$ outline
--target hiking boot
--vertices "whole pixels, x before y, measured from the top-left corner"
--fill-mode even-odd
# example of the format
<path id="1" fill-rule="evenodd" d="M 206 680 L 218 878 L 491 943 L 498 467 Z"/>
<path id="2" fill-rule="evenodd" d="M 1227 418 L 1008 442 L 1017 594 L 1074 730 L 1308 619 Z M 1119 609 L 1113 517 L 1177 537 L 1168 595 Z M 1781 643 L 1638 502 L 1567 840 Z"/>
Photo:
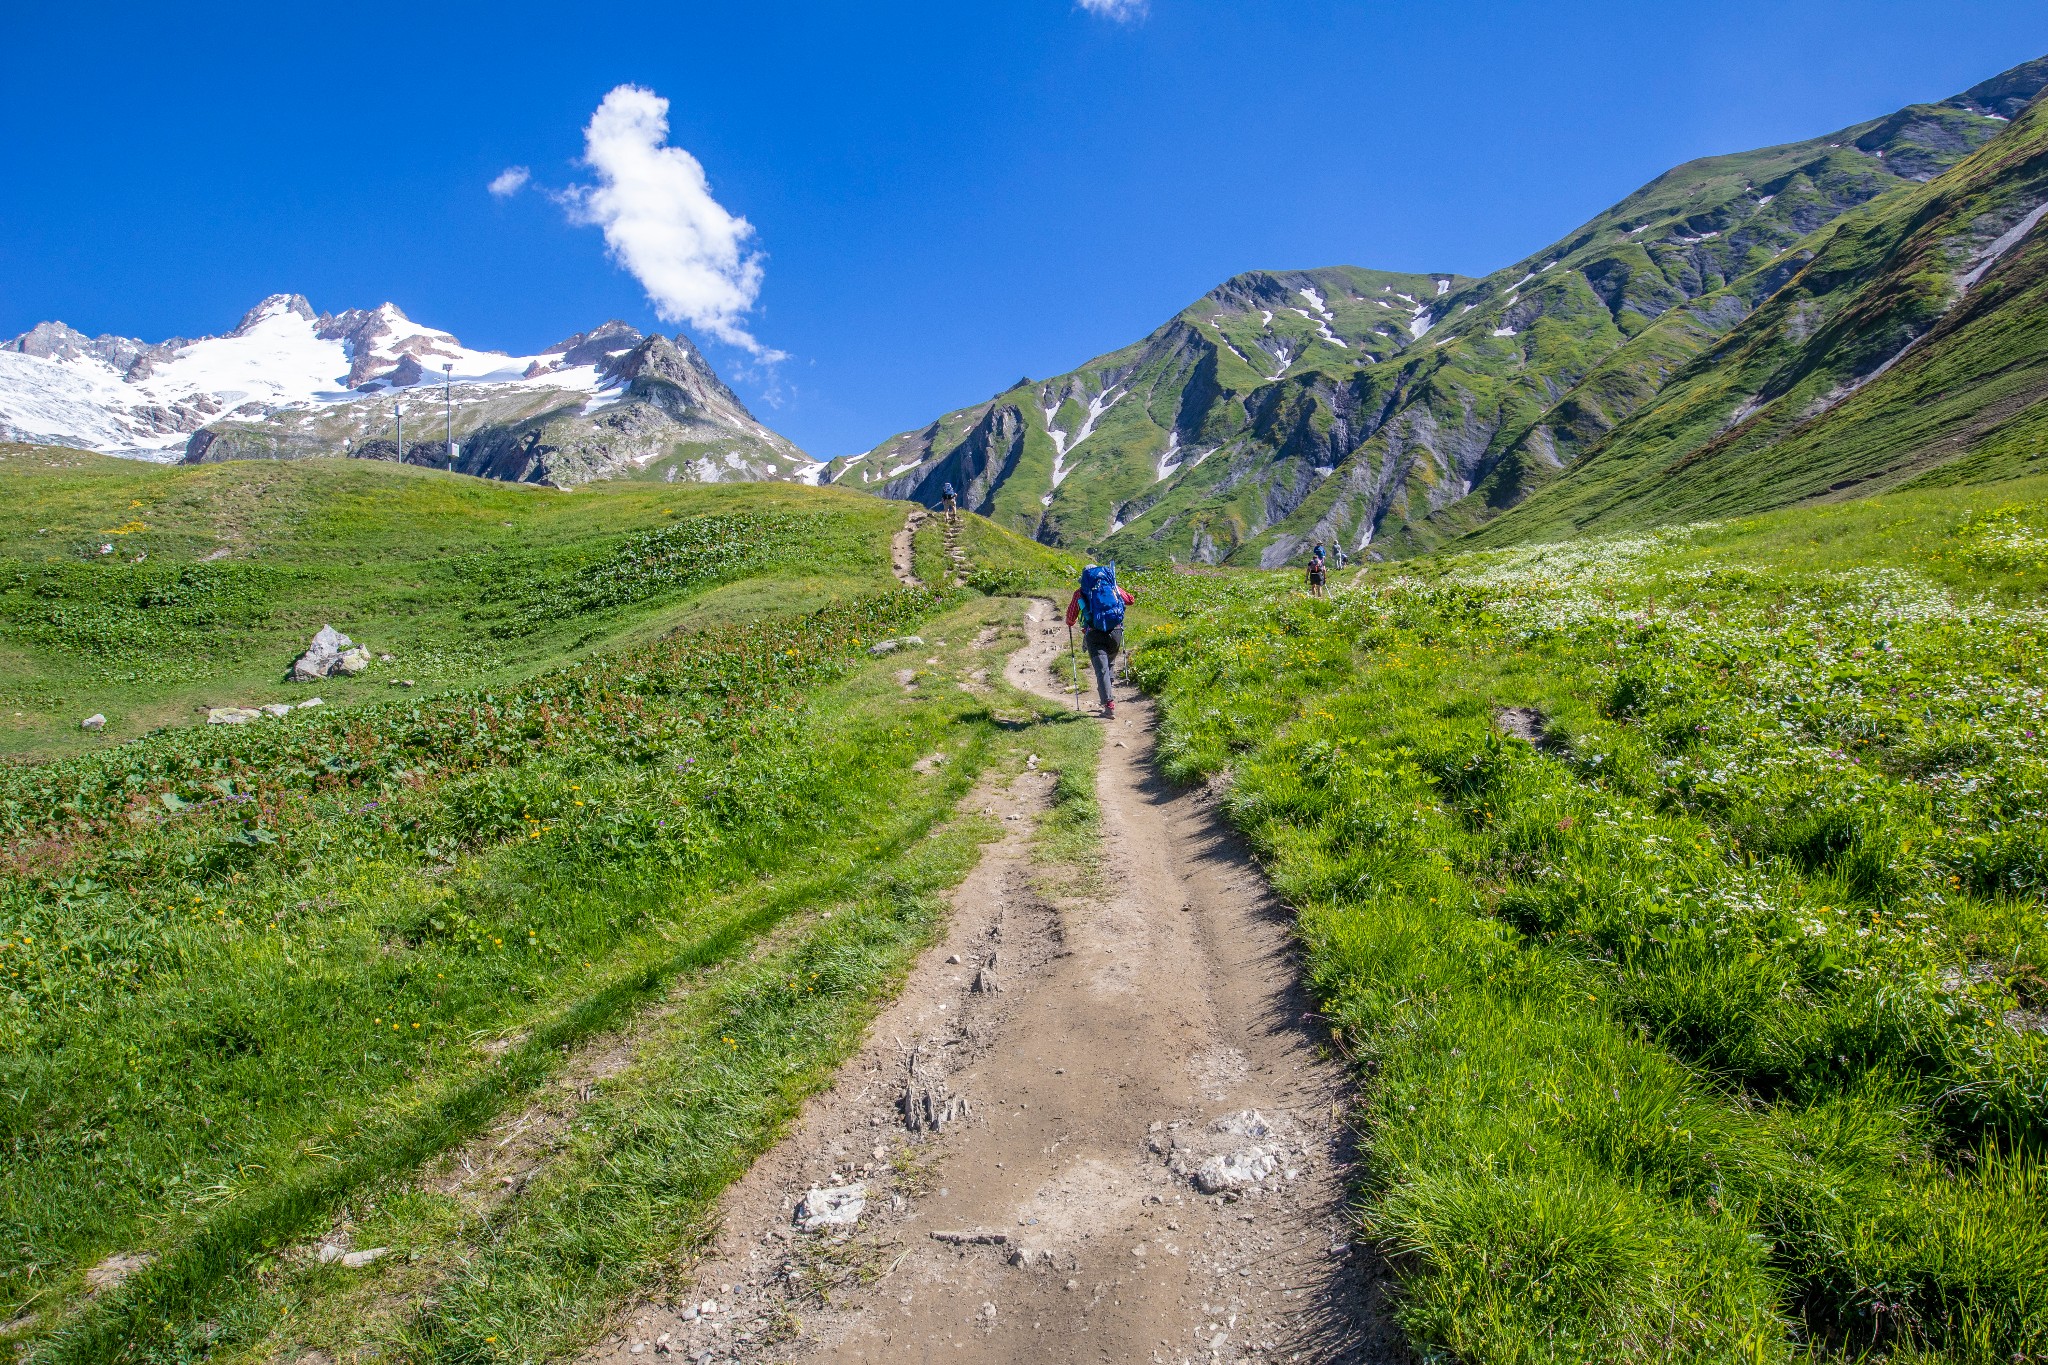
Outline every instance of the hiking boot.
<path id="1" fill-rule="evenodd" d="M 1115 712 L 1114 700 L 1110 700 L 1105 703 L 1103 714 L 1105 718 L 1114 718 Z"/>

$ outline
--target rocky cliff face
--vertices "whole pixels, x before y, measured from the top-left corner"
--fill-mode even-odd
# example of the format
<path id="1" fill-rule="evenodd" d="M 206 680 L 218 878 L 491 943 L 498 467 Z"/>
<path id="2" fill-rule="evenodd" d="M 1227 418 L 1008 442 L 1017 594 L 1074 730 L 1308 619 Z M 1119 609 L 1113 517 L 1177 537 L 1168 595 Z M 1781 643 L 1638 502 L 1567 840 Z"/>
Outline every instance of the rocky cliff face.
<path id="1" fill-rule="evenodd" d="M 1043 383 L 1028 382 L 828 468 L 827 478 L 929 502 L 948 478 L 979 508 L 1025 533 L 1121 558 L 1286 563 L 1321 541 L 1362 554 L 1408 553 L 1468 532 L 1556 479 L 1807 268 L 1834 224 L 1914 192 L 1999 135 L 2048 81 L 2043 58 L 1938 104 L 1920 105 L 1806 142 L 1693 162 L 1668 172 L 1554 244 L 1482 279 L 1350 269 L 1246 273 L 1222 284 L 1142 341 Z"/>
<path id="2" fill-rule="evenodd" d="M 346 455 L 448 467 L 485 476 L 566 485 L 609 476 L 720 481 L 813 477 L 822 466 L 756 420 L 686 337 L 647 336 L 619 320 L 573 336 L 532 357 L 467 349 L 453 335 L 414 323 L 395 306 L 320 314 L 300 295 L 265 298 L 224 336 L 150 343 L 114 336 L 88 338 L 61 323 L 44 323 L 0 347 L 0 438 L 66 444 L 118 454 L 187 461 Z"/>

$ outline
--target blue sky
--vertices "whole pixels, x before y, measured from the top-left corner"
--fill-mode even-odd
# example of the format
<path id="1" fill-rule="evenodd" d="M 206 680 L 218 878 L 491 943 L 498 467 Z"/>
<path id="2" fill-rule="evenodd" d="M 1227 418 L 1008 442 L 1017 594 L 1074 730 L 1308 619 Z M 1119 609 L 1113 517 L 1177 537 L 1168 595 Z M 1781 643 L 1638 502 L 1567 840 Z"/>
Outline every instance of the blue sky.
<path id="1" fill-rule="evenodd" d="M 1346 264 L 1482 273 L 1539 247 L 1677 161 L 1814 135 L 1919 100 L 1939 99 L 2048 50 L 2048 11 L 2036 0 L 1457 3 L 1453 0 L 1158 0 L 1120 19 L 1065 0 L 981 0 L 977 3 L 335 6 L 195 3 L 9 7 L 0 22 L 0 82 L 11 111 L 0 159 L 0 336 L 47 319 L 149 339 L 223 331 L 263 294 L 298 291 L 329 311 L 388 300 L 474 345 L 528 353 L 609 317 L 660 326 L 643 286 L 545 191 L 595 183 L 583 131 L 608 92 L 631 83 L 668 99 L 669 141 L 699 159 L 719 206 L 751 224 L 763 273 L 738 329 L 788 358 L 768 366 L 689 327 L 761 416 L 821 457 L 852 452 L 996 391 L 1021 375 L 1048 376 L 1138 337 L 1226 276 L 1248 268 Z M 486 186 L 509 165 L 530 167 L 532 183 L 503 199 Z"/>

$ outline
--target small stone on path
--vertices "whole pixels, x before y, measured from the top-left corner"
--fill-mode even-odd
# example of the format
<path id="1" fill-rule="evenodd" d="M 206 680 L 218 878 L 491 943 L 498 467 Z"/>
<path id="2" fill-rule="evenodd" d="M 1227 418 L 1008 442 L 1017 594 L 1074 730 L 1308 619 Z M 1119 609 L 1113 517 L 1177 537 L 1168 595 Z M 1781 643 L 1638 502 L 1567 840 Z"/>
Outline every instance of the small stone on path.
<path id="1" fill-rule="evenodd" d="M 797 1226 L 808 1233 L 839 1227 L 851 1227 L 857 1223 L 866 1206 L 865 1184 L 856 1183 L 844 1186 L 811 1189 L 799 1204 L 795 1216 Z M 706 1311 L 711 1311 L 716 1305 L 706 1305 Z"/>

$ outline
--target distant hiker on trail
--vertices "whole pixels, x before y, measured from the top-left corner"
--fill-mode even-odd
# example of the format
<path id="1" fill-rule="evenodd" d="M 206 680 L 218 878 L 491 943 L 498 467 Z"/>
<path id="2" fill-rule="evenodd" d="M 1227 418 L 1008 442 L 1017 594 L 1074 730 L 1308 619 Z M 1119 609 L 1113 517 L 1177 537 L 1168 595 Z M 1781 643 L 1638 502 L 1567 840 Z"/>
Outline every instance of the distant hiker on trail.
<path id="1" fill-rule="evenodd" d="M 1327 566 L 1324 547 L 1318 543 L 1315 547 L 1307 568 L 1307 580 L 1310 593 L 1314 597 L 1321 598 L 1326 596 L 1325 586 L 1327 573 Z"/>
<path id="2" fill-rule="evenodd" d="M 1071 646 L 1073 628 L 1078 618 L 1083 626 L 1083 642 L 1094 672 L 1105 717 L 1114 717 L 1112 668 L 1123 647 L 1122 631 L 1126 606 L 1135 600 L 1131 594 L 1116 584 L 1114 566 L 1091 565 L 1083 570 L 1079 587 L 1071 599 L 1066 614 Z"/>
<path id="3" fill-rule="evenodd" d="M 957 499 L 953 485 L 948 481 L 943 485 L 942 498 L 944 511 L 950 523 L 957 523 Z"/>
<path id="4" fill-rule="evenodd" d="M 1341 569 L 1347 567 L 1349 562 L 1347 554 L 1340 545 L 1336 549 L 1337 568 Z"/>

